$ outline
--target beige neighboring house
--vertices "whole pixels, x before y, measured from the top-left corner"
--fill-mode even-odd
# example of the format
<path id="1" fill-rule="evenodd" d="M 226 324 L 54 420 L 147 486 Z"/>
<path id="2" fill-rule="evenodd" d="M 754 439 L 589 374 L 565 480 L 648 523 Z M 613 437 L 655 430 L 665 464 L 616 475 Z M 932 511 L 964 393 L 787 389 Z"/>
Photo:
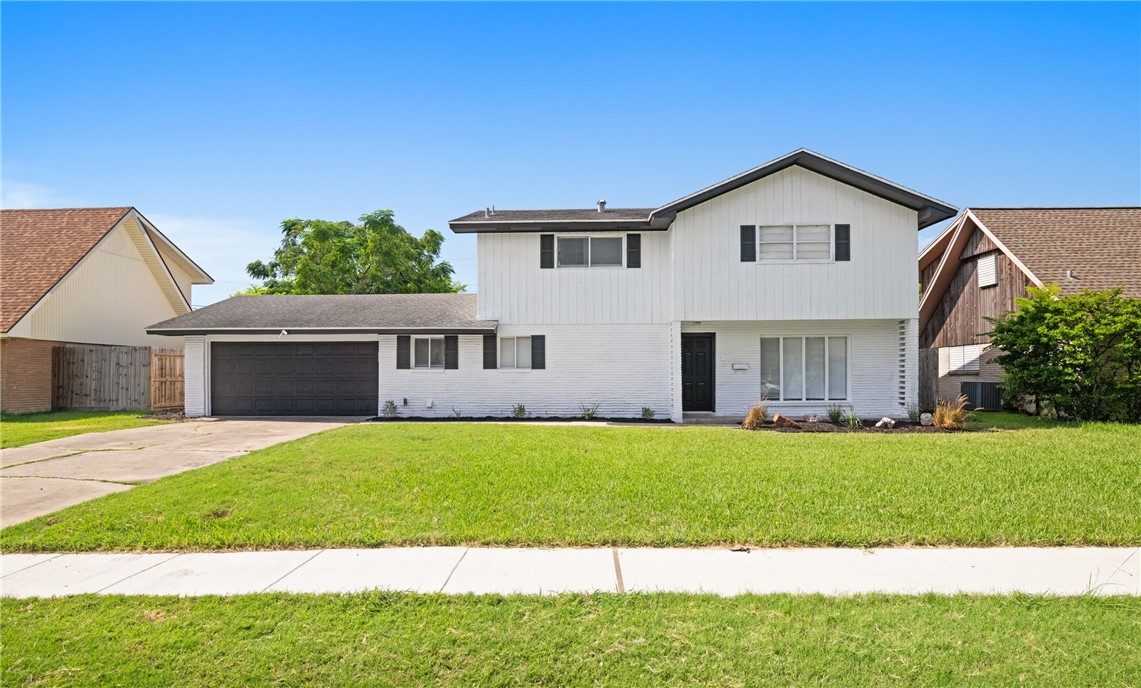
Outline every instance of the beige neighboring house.
<path id="1" fill-rule="evenodd" d="M 1062 295 L 1121 287 L 1125 296 L 1141 299 L 1141 207 L 1104 208 L 968 208 L 918 256 L 922 295 L 919 312 L 921 364 L 921 405 L 929 407 L 936 398 L 951 399 L 965 392 L 974 407 L 997 408 L 1001 404 L 998 388 L 1003 370 L 994 360 L 1000 352 L 989 347 L 990 320 L 1016 308 L 1014 299 L 1025 296 L 1027 287 L 1059 284 Z"/>
<path id="2" fill-rule="evenodd" d="M 170 347 L 171 340 L 146 334 L 148 324 L 190 312 L 192 284 L 211 284 L 214 280 L 133 207 L 33 210 L 0 210 L 0 410 L 15 413 L 43 411 L 52 409 L 52 348 L 61 344 L 114 345 Z"/>

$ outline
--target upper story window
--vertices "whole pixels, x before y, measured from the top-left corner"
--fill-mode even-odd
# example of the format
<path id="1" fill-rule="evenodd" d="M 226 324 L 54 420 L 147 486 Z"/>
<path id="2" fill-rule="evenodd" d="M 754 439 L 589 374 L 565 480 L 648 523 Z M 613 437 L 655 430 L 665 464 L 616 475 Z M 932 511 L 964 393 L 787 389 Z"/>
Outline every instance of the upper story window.
<path id="1" fill-rule="evenodd" d="M 443 337 L 417 337 L 413 339 L 414 359 L 413 368 L 423 369 L 434 368 L 444 369 L 445 365 L 445 341 Z"/>
<path id="2" fill-rule="evenodd" d="M 557 240 L 557 264 L 558 268 L 575 267 L 622 267 L 623 241 L 622 237 L 581 237 L 559 236 Z"/>
<path id="3" fill-rule="evenodd" d="M 832 229 L 830 225 L 775 225 L 758 227 L 758 261 L 814 260 L 830 260 L 832 256 Z"/>
<path id="4" fill-rule="evenodd" d="M 977 264 L 978 285 L 980 288 L 993 286 L 997 285 L 996 258 L 996 253 L 991 253 L 978 259 Z"/>

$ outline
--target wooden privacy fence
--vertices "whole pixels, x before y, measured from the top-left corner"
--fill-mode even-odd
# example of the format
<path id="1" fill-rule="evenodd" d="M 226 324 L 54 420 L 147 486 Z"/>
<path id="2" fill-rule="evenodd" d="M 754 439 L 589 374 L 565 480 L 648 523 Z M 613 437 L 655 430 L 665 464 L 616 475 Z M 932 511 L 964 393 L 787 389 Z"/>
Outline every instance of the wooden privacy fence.
<path id="1" fill-rule="evenodd" d="M 185 380 L 184 375 L 184 355 L 182 351 L 153 349 L 151 355 L 150 382 L 151 408 L 162 409 L 182 407 L 184 403 Z"/>
<path id="2" fill-rule="evenodd" d="M 184 385 L 182 352 L 165 350 L 154 351 L 149 347 L 98 345 L 67 345 L 53 347 L 52 377 L 54 394 L 53 409 L 93 409 L 110 410 L 178 407 L 182 405 Z"/>

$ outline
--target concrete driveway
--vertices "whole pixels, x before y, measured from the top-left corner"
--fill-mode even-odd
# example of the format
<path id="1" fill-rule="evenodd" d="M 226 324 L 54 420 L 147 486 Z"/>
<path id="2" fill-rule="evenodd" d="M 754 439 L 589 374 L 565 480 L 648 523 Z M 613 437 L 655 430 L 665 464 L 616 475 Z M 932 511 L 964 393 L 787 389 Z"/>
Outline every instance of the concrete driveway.
<path id="1" fill-rule="evenodd" d="M 0 451 L 0 526 L 5 527 L 166 476 L 219 462 L 253 451 L 360 420 L 351 418 L 201 420 L 74 436 Z"/>

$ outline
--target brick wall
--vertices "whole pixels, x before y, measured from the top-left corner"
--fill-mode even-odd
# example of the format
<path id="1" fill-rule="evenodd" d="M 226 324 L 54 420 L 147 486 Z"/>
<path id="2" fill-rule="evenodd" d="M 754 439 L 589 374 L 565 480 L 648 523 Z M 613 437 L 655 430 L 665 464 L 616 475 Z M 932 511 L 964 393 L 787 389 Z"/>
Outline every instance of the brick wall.
<path id="1" fill-rule="evenodd" d="M 52 349 L 56 342 L 18 338 L 0 340 L 0 410 L 9 413 L 26 413 L 52 410 Z"/>

